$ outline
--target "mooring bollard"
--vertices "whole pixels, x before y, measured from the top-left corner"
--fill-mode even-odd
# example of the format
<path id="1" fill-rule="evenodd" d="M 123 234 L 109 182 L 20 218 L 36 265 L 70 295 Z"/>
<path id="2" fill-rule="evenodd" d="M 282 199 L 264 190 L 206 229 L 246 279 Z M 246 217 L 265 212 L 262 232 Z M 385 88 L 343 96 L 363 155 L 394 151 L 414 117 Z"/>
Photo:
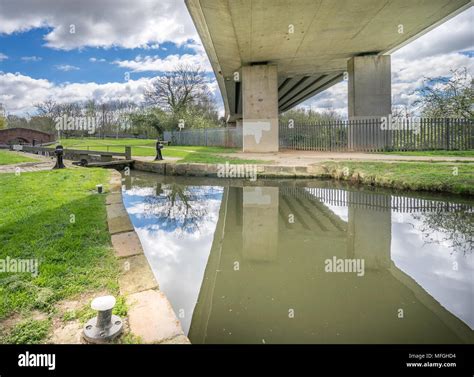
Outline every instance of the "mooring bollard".
<path id="1" fill-rule="evenodd" d="M 87 322 L 83 330 L 83 336 L 88 342 L 95 343 L 103 343 L 111 341 L 120 335 L 123 329 L 123 323 L 120 317 L 111 314 L 117 300 L 112 296 L 103 296 L 94 299 L 91 304 L 91 308 L 98 311 L 98 315 Z"/>
<path id="2" fill-rule="evenodd" d="M 156 156 L 155 161 L 159 160 L 163 160 L 163 158 L 161 150 L 164 146 L 163 145 L 160 141 L 157 141 L 156 146 Z"/>
<path id="3" fill-rule="evenodd" d="M 55 149 L 54 153 L 56 156 L 56 163 L 53 169 L 60 169 L 65 168 L 65 166 L 63 162 L 63 158 L 64 150 L 62 145 L 57 145 Z"/>

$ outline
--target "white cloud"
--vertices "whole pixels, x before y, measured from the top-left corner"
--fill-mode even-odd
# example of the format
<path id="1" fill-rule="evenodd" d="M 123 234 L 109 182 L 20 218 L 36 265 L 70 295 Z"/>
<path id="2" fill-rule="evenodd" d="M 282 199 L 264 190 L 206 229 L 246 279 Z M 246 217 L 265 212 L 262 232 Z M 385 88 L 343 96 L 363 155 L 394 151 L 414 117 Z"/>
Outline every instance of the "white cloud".
<path id="1" fill-rule="evenodd" d="M 90 57 L 92 58 L 89 58 L 89 61 L 94 63 L 97 62 L 106 62 L 106 59 L 102 58 L 99 59 L 94 57 Z"/>
<path id="2" fill-rule="evenodd" d="M 341 82 L 312 98 L 302 103 L 297 107 L 303 108 L 310 109 L 314 111 L 323 112 L 331 110 L 337 112 L 340 116 L 347 117 L 347 100 L 347 82 Z"/>
<path id="3" fill-rule="evenodd" d="M 114 100 L 131 101 L 138 103 L 143 101 L 143 95 L 144 87 L 149 83 L 150 79 L 146 78 L 124 82 L 118 82 L 101 84 L 93 83 L 70 83 L 61 85 L 57 85 L 45 79 L 35 79 L 25 75 L 0 72 L 0 101 L 9 113 L 23 115 L 28 112 L 34 113 L 34 104 L 40 102 L 50 99 L 63 103 L 89 100 L 94 99 L 99 102 L 106 102 Z"/>
<path id="4" fill-rule="evenodd" d="M 52 0 L 33 1 L 29 0 L 14 0 L 0 3 L 0 33 L 12 34 L 40 27 L 48 27 L 53 29 L 45 35 L 46 45 L 51 48 L 67 50 L 86 47 L 111 47 L 115 46 L 127 48 L 145 47 L 156 48 L 159 44 L 167 41 L 181 44 L 191 39 L 199 40 L 190 16 L 183 0 L 161 0 L 157 1 L 141 0 L 136 0 L 132 3 L 128 0 L 84 0 L 80 1 Z M 71 25 L 74 25 L 75 33 L 70 33 Z"/>
<path id="5" fill-rule="evenodd" d="M 449 53 L 442 55 L 430 56 L 415 60 L 408 59 L 394 55 L 392 62 L 392 101 L 393 105 L 410 105 L 418 98 L 418 94 L 414 93 L 417 89 L 421 87 L 424 80 L 429 77 L 452 77 L 452 71 L 465 67 L 472 72 L 474 67 L 474 59 L 459 53 Z"/>
<path id="6" fill-rule="evenodd" d="M 2 53 L 0 53 L 0 61 L 2 61 L 8 59 L 8 56 Z"/>
<path id="7" fill-rule="evenodd" d="M 77 70 L 80 70 L 80 68 L 75 66 L 66 64 L 61 64 L 63 65 L 55 65 L 56 69 L 66 72 Z"/>
<path id="8" fill-rule="evenodd" d="M 31 114 L 35 112 L 34 104 L 50 99 L 62 103 L 87 101 L 93 99 L 99 102 L 106 102 L 116 100 L 140 103 L 144 101 L 143 95 L 145 87 L 149 85 L 153 78 L 143 78 L 121 82 L 115 82 L 100 84 L 92 82 L 90 83 L 70 83 L 58 85 L 44 79 L 36 79 L 17 73 L 4 73 L 0 71 L 0 101 L 9 113 L 20 115 Z M 208 84 L 209 89 L 216 98 L 221 114 L 223 111 L 223 107 L 218 90 L 217 82 L 213 78 Z"/>
<path id="9" fill-rule="evenodd" d="M 27 61 L 36 62 L 43 60 L 42 59 L 41 57 L 33 56 L 24 56 L 26 57 L 21 57 L 22 62 L 23 61 Z"/>
<path id="10" fill-rule="evenodd" d="M 450 53 L 468 50 L 474 50 L 474 36 L 473 32 L 474 16 L 474 8 L 470 8 L 457 16 L 422 36 L 413 42 L 405 46 L 392 55 L 398 58 L 409 59 L 419 59 L 432 56 L 437 56 Z"/>
<path id="11" fill-rule="evenodd" d="M 198 66 L 208 72 L 212 72 L 212 68 L 206 55 L 203 53 L 194 55 L 189 54 L 179 55 L 169 55 L 165 58 L 161 58 L 158 56 L 138 56 L 133 60 L 115 61 L 114 64 L 126 69 L 128 69 L 134 72 L 145 72 L 149 71 L 153 72 L 167 72 L 175 69 L 177 65 L 182 64 L 195 67 Z"/>

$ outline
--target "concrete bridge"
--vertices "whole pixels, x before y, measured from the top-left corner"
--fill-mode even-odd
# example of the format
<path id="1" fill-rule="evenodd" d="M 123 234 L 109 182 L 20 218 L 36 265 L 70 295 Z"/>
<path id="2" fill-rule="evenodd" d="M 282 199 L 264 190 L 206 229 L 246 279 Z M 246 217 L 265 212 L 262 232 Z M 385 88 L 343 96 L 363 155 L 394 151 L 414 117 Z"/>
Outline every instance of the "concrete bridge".
<path id="1" fill-rule="evenodd" d="M 300 0 L 185 0 L 209 58 L 220 88 L 228 120 L 243 128 L 243 150 L 250 152 L 278 152 L 278 114 L 292 108 L 344 79 L 348 79 L 348 114 L 351 119 L 386 116 L 391 113 L 391 53 L 471 6 L 470 0 Z"/>

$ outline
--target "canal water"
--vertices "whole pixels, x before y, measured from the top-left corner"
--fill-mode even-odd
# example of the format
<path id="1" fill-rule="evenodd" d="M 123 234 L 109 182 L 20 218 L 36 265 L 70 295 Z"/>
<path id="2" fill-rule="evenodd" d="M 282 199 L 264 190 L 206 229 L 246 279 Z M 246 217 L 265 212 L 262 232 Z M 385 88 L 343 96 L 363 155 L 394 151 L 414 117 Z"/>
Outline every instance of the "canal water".
<path id="1" fill-rule="evenodd" d="M 465 198 L 384 191 L 347 186 L 331 181 L 309 180 L 259 180 L 255 182 L 213 178 L 167 177 L 149 173 L 134 172 L 124 178 L 124 202 L 161 289 L 167 296 L 192 343 L 312 343 L 319 344 L 342 343 L 472 343 L 474 324 L 474 201 Z"/>

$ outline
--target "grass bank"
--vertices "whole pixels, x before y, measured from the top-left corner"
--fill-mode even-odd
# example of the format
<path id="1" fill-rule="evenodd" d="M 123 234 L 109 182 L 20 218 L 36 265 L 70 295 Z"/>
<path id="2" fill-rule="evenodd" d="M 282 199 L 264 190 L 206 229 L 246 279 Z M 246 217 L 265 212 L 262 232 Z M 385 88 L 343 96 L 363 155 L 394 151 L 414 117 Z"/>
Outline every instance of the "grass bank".
<path id="1" fill-rule="evenodd" d="M 10 151 L 4 150 L 0 150 L 0 165 L 7 165 L 20 163 L 29 162 L 33 162 L 37 161 L 37 160 L 24 156 L 18 154 Z"/>
<path id="2" fill-rule="evenodd" d="M 447 164 L 423 162 L 392 163 L 384 162 L 362 162 L 342 161 L 340 162 L 324 162 L 323 165 L 329 177 L 363 184 L 405 190 L 423 190 L 437 192 L 445 192 L 457 194 L 474 195 L 474 164 Z"/>
<path id="3" fill-rule="evenodd" d="M 26 272 L 0 272 L 0 326 L 4 329 L 12 318 L 18 319 L 8 331 L 1 331 L 0 342 L 9 343 L 36 343 L 44 341 L 50 333 L 53 318 L 57 314 L 57 303 L 85 293 L 102 292 L 118 294 L 118 265 L 112 251 L 106 221 L 105 196 L 96 194 L 95 186 L 100 183 L 107 186 L 109 172 L 101 169 L 71 169 L 25 173 L 18 175 L 0 174 L 0 261 L 33 259 L 38 261 L 38 275 Z"/>

